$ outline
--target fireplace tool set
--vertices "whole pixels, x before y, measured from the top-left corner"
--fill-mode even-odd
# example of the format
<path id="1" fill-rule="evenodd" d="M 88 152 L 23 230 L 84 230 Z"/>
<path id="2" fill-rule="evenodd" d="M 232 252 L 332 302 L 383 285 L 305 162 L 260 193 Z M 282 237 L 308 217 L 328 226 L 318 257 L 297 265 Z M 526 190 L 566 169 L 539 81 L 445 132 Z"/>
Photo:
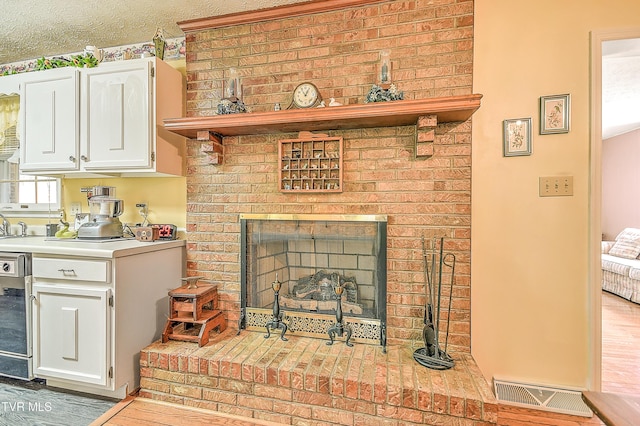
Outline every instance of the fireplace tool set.
<path id="1" fill-rule="evenodd" d="M 424 236 L 422 242 L 422 251 L 426 285 L 426 302 L 424 315 L 423 340 L 425 346 L 414 351 L 413 356 L 418 363 L 430 369 L 445 370 L 454 367 L 454 361 L 446 351 L 448 343 L 453 285 L 456 259 L 452 253 L 443 253 L 444 238 L 440 238 L 439 250 L 436 246 L 436 240 L 432 239 L 431 250 L 426 250 Z M 444 350 L 440 346 L 440 321 L 443 308 L 441 302 L 442 297 L 443 277 L 445 270 L 449 277 L 449 298 L 447 312 L 447 320 L 445 337 Z"/>
<path id="2" fill-rule="evenodd" d="M 352 331 L 351 327 L 343 322 L 342 301 L 342 294 L 344 293 L 345 287 L 338 282 L 337 284 L 333 283 L 333 290 L 336 296 L 336 322 L 327 330 L 330 340 L 326 345 L 333 345 L 336 336 L 341 337 L 346 334 L 345 343 L 348 347 L 354 344 L 350 342 Z M 275 330 L 282 329 L 280 339 L 284 341 L 288 340 L 284 336 L 289 327 L 282 321 L 284 314 L 280 311 L 279 292 L 283 283 L 278 281 L 278 275 L 276 274 L 275 280 L 272 284 L 272 288 L 274 292 L 274 299 L 272 319 L 265 325 L 267 333 L 264 337 L 269 338 L 271 334 L 271 329 Z"/>

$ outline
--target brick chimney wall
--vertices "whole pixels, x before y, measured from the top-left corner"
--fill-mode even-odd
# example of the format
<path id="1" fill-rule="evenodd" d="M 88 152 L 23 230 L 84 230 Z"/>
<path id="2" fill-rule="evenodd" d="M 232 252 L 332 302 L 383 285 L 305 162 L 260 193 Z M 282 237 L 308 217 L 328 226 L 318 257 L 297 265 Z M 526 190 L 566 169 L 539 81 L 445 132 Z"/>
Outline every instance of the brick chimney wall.
<path id="1" fill-rule="evenodd" d="M 344 180 L 342 193 L 281 194 L 278 182 L 278 140 L 297 136 L 291 133 L 224 138 L 224 164 L 210 165 L 199 141 L 188 141 L 187 202 L 188 274 L 201 275 L 218 283 L 221 306 L 233 328 L 239 319 L 240 283 L 240 213 L 305 214 L 388 214 L 387 338 L 389 344 L 410 344 L 421 337 L 426 292 L 421 238 L 445 237 L 445 251 L 455 254 L 457 262 L 448 348 L 454 351 L 470 352 L 470 270 L 471 122 L 438 124 L 432 157 L 415 157 L 415 126 L 329 131 L 330 135 L 344 137 Z M 242 79 L 243 101 L 254 111 L 272 111 L 275 103 L 288 107 L 293 89 L 302 81 L 314 82 L 327 102 L 332 97 L 342 104 L 363 103 L 379 71 L 380 51 L 389 50 L 392 63 L 392 79 L 407 100 L 472 94 L 473 0 L 412 0 L 382 2 L 323 13 L 199 31 L 187 35 L 187 116 L 207 116 L 215 114 L 230 67 L 236 68 Z"/>

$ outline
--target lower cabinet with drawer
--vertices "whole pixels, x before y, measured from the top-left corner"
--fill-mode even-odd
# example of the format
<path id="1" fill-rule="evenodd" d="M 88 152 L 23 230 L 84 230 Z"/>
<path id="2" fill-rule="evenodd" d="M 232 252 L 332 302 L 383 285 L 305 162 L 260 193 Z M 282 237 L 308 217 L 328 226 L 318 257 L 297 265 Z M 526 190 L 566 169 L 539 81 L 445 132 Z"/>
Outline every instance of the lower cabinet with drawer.
<path id="1" fill-rule="evenodd" d="M 111 289 L 107 287 L 89 287 L 60 285 L 45 283 L 37 283 L 32 286 L 37 309 L 33 310 L 35 331 L 34 351 L 37 355 L 34 370 L 37 377 L 58 378 L 88 384 L 98 385 L 104 387 L 108 385 L 110 364 L 109 345 L 111 308 L 109 304 Z"/>
<path id="2" fill-rule="evenodd" d="M 123 398 L 139 386 L 139 355 L 142 348 L 160 338 L 168 313 L 168 291 L 180 285 L 184 264 L 184 247 L 173 248 L 107 259 L 33 254 L 33 348 L 34 376 L 46 380 L 48 385 L 117 398 Z"/>

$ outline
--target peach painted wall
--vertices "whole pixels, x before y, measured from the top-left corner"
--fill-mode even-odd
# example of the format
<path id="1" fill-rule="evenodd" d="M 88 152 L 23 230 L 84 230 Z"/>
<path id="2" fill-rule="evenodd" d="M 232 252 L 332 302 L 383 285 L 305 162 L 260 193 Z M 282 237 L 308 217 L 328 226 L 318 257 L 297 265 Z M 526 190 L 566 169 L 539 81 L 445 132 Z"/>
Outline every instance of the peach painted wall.
<path id="1" fill-rule="evenodd" d="M 515 2 L 509 0 L 475 1 L 474 64 L 474 93 L 484 94 L 482 106 L 473 117 L 472 192 L 472 353 L 486 378 L 497 377 L 536 383 L 585 388 L 593 383 L 591 358 L 593 330 L 589 327 L 591 295 L 589 276 L 589 227 L 600 227 L 589 222 L 590 164 L 590 31 L 640 26 L 640 2 L 633 0 L 613 0 L 605 2 L 594 0 Z M 571 130 L 568 134 L 538 135 L 538 103 L 540 95 L 571 93 Z M 502 154 L 502 120 L 522 117 L 533 117 L 533 152 L 531 156 L 505 158 Z M 574 179 L 574 195 L 570 197 L 538 197 L 538 177 L 570 174 Z"/>
<path id="2" fill-rule="evenodd" d="M 602 150 L 602 231 L 605 240 L 613 240 L 618 233 L 627 227 L 640 227 L 640 169 L 637 162 L 640 157 L 640 130 L 636 130 L 603 141 Z"/>

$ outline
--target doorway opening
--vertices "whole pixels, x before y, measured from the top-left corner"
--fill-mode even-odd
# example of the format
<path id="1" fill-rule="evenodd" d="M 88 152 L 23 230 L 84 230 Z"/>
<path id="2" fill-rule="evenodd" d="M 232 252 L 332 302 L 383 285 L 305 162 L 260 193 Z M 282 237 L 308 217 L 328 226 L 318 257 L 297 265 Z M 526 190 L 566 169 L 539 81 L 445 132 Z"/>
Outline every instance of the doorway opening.
<path id="1" fill-rule="evenodd" d="M 590 274 L 592 285 L 591 291 L 592 383 L 594 388 L 610 392 L 640 393 L 640 386 L 630 389 L 625 378 L 636 364 L 627 358 L 635 353 L 635 349 L 625 350 L 625 340 L 615 336 L 626 326 L 640 331 L 639 315 L 634 318 L 633 313 L 640 312 L 640 305 L 602 291 L 601 242 L 614 239 L 618 233 L 627 227 L 640 228 L 640 217 L 636 212 L 640 209 L 629 209 L 629 202 L 620 200 L 615 180 L 626 179 L 625 188 L 633 187 L 635 183 L 640 183 L 640 178 L 622 178 L 620 174 L 636 172 L 620 163 L 614 164 L 617 158 L 639 157 L 640 152 L 640 64 L 640 29 L 633 30 L 592 32 L 592 60 L 591 165 L 590 215 L 591 219 L 590 252 L 591 263 Z M 627 337 L 632 340 L 640 335 L 634 332 Z M 627 146 L 625 155 L 619 153 L 625 143 Z M 617 202 L 621 202 L 625 209 L 615 208 Z M 638 148 L 637 154 L 629 151 Z"/>

